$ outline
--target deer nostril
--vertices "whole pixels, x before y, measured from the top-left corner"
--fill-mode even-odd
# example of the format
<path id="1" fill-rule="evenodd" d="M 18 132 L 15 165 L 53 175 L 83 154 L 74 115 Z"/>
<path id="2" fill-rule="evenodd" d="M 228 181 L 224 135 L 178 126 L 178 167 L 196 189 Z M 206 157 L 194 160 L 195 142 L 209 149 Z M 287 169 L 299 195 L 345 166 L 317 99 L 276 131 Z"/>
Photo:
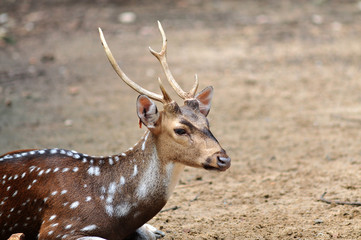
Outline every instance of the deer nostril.
<path id="1" fill-rule="evenodd" d="M 222 157 L 218 156 L 217 158 L 218 162 L 217 160 L 217 165 L 220 167 L 225 167 L 229 165 L 231 160 L 229 157 L 225 158 L 227 157 Z"/>

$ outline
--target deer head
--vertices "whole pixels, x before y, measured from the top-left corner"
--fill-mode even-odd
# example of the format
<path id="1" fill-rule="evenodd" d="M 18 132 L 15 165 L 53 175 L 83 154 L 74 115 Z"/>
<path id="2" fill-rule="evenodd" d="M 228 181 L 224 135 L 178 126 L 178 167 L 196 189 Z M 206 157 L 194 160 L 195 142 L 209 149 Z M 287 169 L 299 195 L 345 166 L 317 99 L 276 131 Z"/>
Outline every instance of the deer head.
<path id="1" fill-rule="evenodd" d="M 101 29 L 99 28 L 100 37 L 108 59 L 116 72 L 125 83 L 136 91 L 141 94 L 138 98 L 136 105 L 137 113 L 141 123 L 145 125 L 154 137 L 159 159 L 164 159 L 189 166 L 203 168 L 210 170 L 216 170 L 223 171 L 229 168 L 231 160 L 212 133 L 211 133 L 207 116 L 210 110 L 213 93 L 213 87 L 207 87 L 196 95 L 199 83 L 197 75 L 195 77 L 195 83 L 191 90 L 187 92 L 183 91 L 170 72 L 166 57 L 167 49 L 167 39 L 160 22 L 157 23 L 163 40 L 163 45 L 161 51 L 157 52 L 150 48 L 150 52 L 159 60 L 168 81 L 179 97 L 184 100 L 184 105 L 180 106 L 168 95 L 159 77 L 158 79 L 162 95 L 148 91 L 129 79 L 127 75 L 120 68 L 112 54 L 107 44 Z M 157 105 L 151 100 L 160 101 L 163 105 L 163 110 L 158 112 Z"/>

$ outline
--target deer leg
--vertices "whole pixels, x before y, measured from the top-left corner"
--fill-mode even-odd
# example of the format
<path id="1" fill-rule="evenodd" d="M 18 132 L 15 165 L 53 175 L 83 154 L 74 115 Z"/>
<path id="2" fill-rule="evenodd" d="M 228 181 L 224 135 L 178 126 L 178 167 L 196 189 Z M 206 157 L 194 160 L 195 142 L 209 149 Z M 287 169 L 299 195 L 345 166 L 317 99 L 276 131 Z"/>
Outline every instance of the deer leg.
<path id="1" fill-rule="evenodd" d="M 16 234 L 12 234 L 8 240 L 24 240 L 25 239 L 25 235 L 22 233 L 18 233 Z"/>
<path id="2" fill-rule="evenodd" d="M 126 240 L 154 240 L 159 239 L 165 236 L 165 233 L 157 229 L 151 225 L 149 224 L 144 224 L 144 225 L 136 230 L 136 231 L 126 238 Z"/>

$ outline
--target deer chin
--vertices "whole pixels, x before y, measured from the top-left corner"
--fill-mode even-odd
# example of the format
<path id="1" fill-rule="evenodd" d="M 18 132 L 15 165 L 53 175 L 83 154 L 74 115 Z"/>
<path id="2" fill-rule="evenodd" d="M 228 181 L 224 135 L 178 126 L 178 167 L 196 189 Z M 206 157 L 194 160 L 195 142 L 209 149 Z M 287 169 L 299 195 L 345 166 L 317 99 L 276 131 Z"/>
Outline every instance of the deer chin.
<path id="1" fill-rule="evenodd" d="M 203 168 L 209 171 L 225 171 L 226 169 L 223 170 L 218 167 L 211 166 L 210 164 L 206 163 L 205 163 L 201 166 L 203 166 Z"/>
<path id="2" fill-rule="evenodd" d="M 218 167 L 212 166 L 206 163 L 204 163 L 203 166 L 203 168 L 209 171 L 215 171 L 222 172 L 227 170 L 230 166 L 230 165 L 226 167 Z"/>

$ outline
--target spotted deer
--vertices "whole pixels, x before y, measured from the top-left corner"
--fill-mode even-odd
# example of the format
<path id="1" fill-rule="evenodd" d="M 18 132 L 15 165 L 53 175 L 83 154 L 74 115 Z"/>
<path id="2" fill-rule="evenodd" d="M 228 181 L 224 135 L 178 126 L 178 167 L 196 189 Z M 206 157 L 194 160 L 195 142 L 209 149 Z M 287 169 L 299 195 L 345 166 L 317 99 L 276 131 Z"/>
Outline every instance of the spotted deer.
<path id="1" fill-rule="evenodd" d="M 31 239 L 48 240 L 55 239 L 82 240 L 155 239 L 163 236 L 162 232 L 145 223 L 161 210 L 169 198 L 185 166 L 224 171 L 230 167 L 230 158 L 210 131 L 207 116 L 210 110 L 213 89 L 209 86 L 197 94 L 198 78 L 189 92 L 183 91 L 170 72 L 166 58 L 167 40 L 161 24 L 157 23 L 163 39 L 162 51 L 157 52 L 150 48 L 151 53 L 158 59 L 171 86 L 184 101 L 184 105 L 180 106 L 170 98 L 158 77 L 162 95 L 148 91 L 129 79 L 116 62 L 106 42 L 102 32 L 99 27 L 100 38 L 107 56 L 113 68 L 123 81 L 141 95 L 137 98 L 136 111 L 140 121 L 147 129 L 140 141 L 123 153 L 104 157 L 95 157 L 69 150 L 59 149 L 31 149 L 14 151 L 0 156 L 0 239 L 7 239 L 14 233 L 24 233 L 27 240 Z M 159 112 L 153 100 L 163 103 L 163 110 Z"/>

